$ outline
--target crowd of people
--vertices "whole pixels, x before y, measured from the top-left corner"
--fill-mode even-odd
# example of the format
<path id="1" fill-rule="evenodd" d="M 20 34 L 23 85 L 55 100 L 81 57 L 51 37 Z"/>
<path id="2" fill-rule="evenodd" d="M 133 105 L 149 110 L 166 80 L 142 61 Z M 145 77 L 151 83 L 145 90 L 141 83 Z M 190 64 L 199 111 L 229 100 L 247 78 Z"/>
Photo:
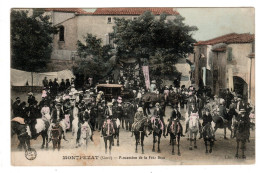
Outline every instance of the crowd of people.
<path id="1" fill-rule="evenodd" d="M 104 91 L 98 91 L 97 87 L 92 82 L 92 78 L 88 82 L 92 84 L 80 90 L 75 89 L 74 78 L 66 80 L 62 79 L 59 85 L 57 79 L 53 81 L 46 78 L 43 81 L 42 99 L 38 102 L 32 92 L 28 92 L 28 98 L 27 103 L 18 97 L 12 105 L 13 117 L 22 117 L 30 125 L 32 133 L 32 138 L 36 138 L 36 131 L 34 127 L 37 118 L 41 118 L 48 114 L 51 116 L 51 123 L 56 123 L 65 118 L 65 115 L 69 115 L 70 124 L 76 115 L 79 120 L 79 128 L 86 120 L 89 124 L 92 131 L 101 131 L 104 124 L 108 119 L 111 120 L 119 119 L 122 128 L 133 132 L 140 121 L 145 117 L 153 117 L 161 122 L 164 129 L 163 135 L 168 135 L 168 130 L 165 125 L 174 121 L 180 122 L 182 119 L 186 118 L 185 129 L 181 126 L 182 135 L 187 132 L 188 126 L 189 116 L 196 113 L 203 121 L 200 127 L 200 133 L 205 125 L 212 122 L 214 115 L 222 117 L 224 121 L 229 122 L 234 116 L 238 116 L 242 114 L 249 118 L 254 112 L 254 107 L 233 92 L 232 93 L 227 89 L 223 99 L 217 96 L 211 97 L 204 88 L 197 90 L 192 86 L 186 87 L 184 86 L 180 87 L 172 85 L 170 86 L 163 86 L 160 79 L 152 80 L 150 89 L 146 88 L 143 76 L 136 76 L 130 71 L 122 74 L 117 82 L 109 78 L 106 80 L 106 84 L 113 83 L 121 84 L 132 93 L 132 98 L 124 98 L 123 95 L 107 101 L 104 95 Z M 143 99 L 147 93 L 153 93 L 158 96 L 153 113 L 150 109 L 153 98 Z M 167 105 L 172 107 L 170 118 L 168 123 L 164 119 Z M 180 113 L 181 108 L 185 109 L 186 116 Z M 73 126 L 69 125 L 66 131 L 71 131 Z"/>

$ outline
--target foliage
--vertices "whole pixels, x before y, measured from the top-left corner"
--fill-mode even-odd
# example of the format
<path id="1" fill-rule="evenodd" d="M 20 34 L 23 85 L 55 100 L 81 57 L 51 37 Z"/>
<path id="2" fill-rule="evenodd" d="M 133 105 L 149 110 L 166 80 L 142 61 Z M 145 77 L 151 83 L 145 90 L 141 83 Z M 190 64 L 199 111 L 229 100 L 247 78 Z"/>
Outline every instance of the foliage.
<path id="1" fill-rule="evenodd" d="M 197 30 L 197 27 L 184 24 L 184 19 L 181 15 L 176 15 L 174 19 L 167 19 L 167 15 L 163 14 L 157 19 L 151 12 L 147 11 L 135 20 L 133 20 L 122 18 L 115 18 L 114 34 L 118 57 L 126 59 L 130 57 L 136 57 L 141 63 L 141 59 L 145 59 L 149 60 L 150 65 L 154 75 L 161 71 L 160 75 L 162 74 L 167 75 L 171 75 L 174 69 L 173 65 L 177 62 L 179 58 L 184 58 L 188 56 L 188 54 L 193 52 L 193 44 L 195 41 L 192 37 L 192 32 Z"/>
<path id="2" fill-rule="evenodd" d="M 34 9 L 31 16 L 28 11 L 20 10 L 12 10 L 11 13 L 11 67 L 17 69 L 28 71 L 44 71 L 46 64 L 49 60 L 51 56 L 52 48 L 51 44 L 53 40 L 52 36 L 58 32 L 57 28 L 52 26 L 52 23 L 48 20 L 51 18 L 43 13 L 45 12 Z"/>
<path id="3" fill-rule="evenodd" d="M 87 34 L 84 40 L 85 44 L 79 41 L 77 43 L 77 51 L 80 58 L 82 59 L 78 65 L 73 68 L 74 73 L 77 74 L 82 74 L 85 76 L 94 76 L 99 79 L 106 75 L 108 71 L 108 69 L 110 69 L 112 65 L 110 61 L 109 61 L 113 55 L 111 46 L 110 45 L 106 45 L 102 46 L 102 40 L 91 34 Z"/>

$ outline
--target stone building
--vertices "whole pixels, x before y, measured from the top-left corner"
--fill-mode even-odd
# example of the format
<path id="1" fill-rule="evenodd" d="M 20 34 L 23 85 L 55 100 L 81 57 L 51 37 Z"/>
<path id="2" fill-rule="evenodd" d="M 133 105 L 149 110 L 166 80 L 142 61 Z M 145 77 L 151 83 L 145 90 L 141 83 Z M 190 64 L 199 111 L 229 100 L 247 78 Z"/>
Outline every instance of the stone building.
<path id="1" fill-rule="evenodd" d="M 232 91 L 234 91 L 246 99 L 250 99 L 254 104 L 255 98 L 255 74 L 254 43 L 254 34 L 247 33 L 239 34 L 235 33 L 231 33 L 210 40 L 197 42 L 194 47 L 195 80 L 196 86 L 209 86 L 212 90 L 212 94 L 220 95 L 222 91 L 228 88 Z"/>
<path id="2" fill-rule="evenodd" d="M 99 8 L 93 9 L 71 8 L 49 8 L 45 10 L 47 15 L 51 15 L 51 21 L 53 25 L 59 27 L 59 34 L 54 36 L 53 47 L 53 51 L 51 59 L 62 60 L 72 60 L 75 56 L 77 45 L 76 45 L 78 40 L 83 42 L 84 36 L 88 33 L 92 34 L 102 39 L 103 45 L 107 44 L 111 44 L 113 47 L 113 39 L 109 33 L 113 32 L 114 20 L 115 17 L 128 19 L 135 20 L 139 16 L 146 11 L 151 11 L 155 15 L 159 17 L 160 14 L 164 13 L 168 14 L 167 19 L 171 19 L 175 17 L 179 13 L 172 8 Z"/>

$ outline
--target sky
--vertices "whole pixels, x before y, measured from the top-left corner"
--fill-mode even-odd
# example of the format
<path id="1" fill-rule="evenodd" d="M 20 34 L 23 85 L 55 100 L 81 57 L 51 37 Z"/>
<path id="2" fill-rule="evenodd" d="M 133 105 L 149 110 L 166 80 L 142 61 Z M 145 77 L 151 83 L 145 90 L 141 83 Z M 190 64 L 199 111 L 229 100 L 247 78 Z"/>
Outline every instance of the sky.
<path id="1" fill-rule="evenodd" d="M 202 41 L 207 40 L 223 35 L 234 32 L 237 33 L 255 33 L 255 12 L 254 8 L 175 8 L 185 19 L 185 23 L 189 25 L 196 26 L 198 27 L 198 31 L 194 32 L 193 38 L 194 38 L 198 41 Z"/>

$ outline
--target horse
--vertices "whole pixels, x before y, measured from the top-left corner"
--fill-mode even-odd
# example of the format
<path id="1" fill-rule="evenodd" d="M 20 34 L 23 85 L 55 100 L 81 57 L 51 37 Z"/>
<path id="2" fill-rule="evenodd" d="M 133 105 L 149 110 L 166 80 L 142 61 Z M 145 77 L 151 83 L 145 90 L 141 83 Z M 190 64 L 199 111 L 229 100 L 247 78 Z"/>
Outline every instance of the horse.
<path id="1" fill-rule="evenodd" d="M 176 137 L 177 139 L 178 154 L 179 156 L 181 155 L 179 147 L 180 142 L 180 138 L 182 134 L 181 127 L 179 123 L 181 122 L 174 120 L 175 121 L 171 121 L 170 125 L 169 123 L 167 128 L 168 130 L 169 134 L 170 132 L 170 143 L 172 146 L 172 155 L 176 154 L 175 153 L 174 150 L 174 146 L 176 143 Z"/>
<path id="2" fill-rule="evenodd" d="M 138 122 L 133 127 L 133 129 L 132 129 L 135 136 L 136 144 L 135 153 L 138 153 L 137 147 L 141 140 L 142 154 L 144 154 L 144 138 L 145 134 L 148 134 L 149 133 L 148 128 L 148 119 L 146 117 L 144 118 Z"/>
<path id="3" fill-rule="evenodd" d="M 84 140 L 86 143 L 86 149 L 88 146 L 88 144 L 92 135 L 92 132 L 90 127 L 87 121 L 86 121 L 81 125 L 80 134 L 80 138 L 77 144 L 77 147 L 80 147 L 83 143 Z"/>
<path id="4" fill-rule="evenodd" d="M 224 119 L 224 118 L 220 116 L 216 113 L 213 113 L 212 120 L 213 118 L 214 133 L 216 132 L 218 128 L 223 129 L 224 127 L 224 139 L 229 139 L 226 136 L 226 128 L 228 128 L 229 129 L 231 133 L 230 137 L 231 139 L 233 134 L 232 125 L 232 119 L 228 120 L 228 121 Z"/>
<path id="5" fill-rule="evenodd" d="M 197 148 L 196 142 L 196 138 L 199 131 L 199 117 L 197 113 L 191 113 L 190 117 L 189 118 L 189 127 L 188 132 L 189 130 L 190 145 L 189 150 L 192 150 L 192 141 L 194 141 L 194 148 Z"/>
<path id="6" fill-rule="evenodd" d="M 55 125 L 51 130 L 51 134 L 52 138 L 51 138 L 53 145 L 53 151 L 56 149 L 58 149 L 59 152 L 60 148 L 60 147 L 62 135 L 62 128 L 58 123 L 56 124 Z"/>
<path id="7" fill-rule="evenodd" d="M 206 124 L 203 128 L 202 133 L 206 149 L 206 153 L 212 153 L 212 148 L 214 144 L 214 135 L 212 127 L 211 128 L 211 123 Z M 210 144 L 210 148 L 208 151 L 208 141 Z"/>
<path id="8" fill-rule="evenodd" d="M 153 147 L 152 152 L 155 152 L 155 143 L 158 142 L 158 148 L 157 152 L 159 153 L 161 152 L 160 149 L 160 142 L 161 136 L 163 132 L 164 128 L 164 126 L 161 120 L 159 119 L 161 118 L 154 117 L 153 116 L 149 122 L 149 126 L 148 126 L 150 130 L 151 132 L 152 130 L 153 136 Z M 157 139 L 158 136 L 158 141 Z"/>
<path id="9" fill-rule="evenodd" d="M 117 146 L 119 146 L 119 135 L 120 125 L 120 121 L 117 117 L 117 119 L 114 119 L 112 120 L 114 125 L 115 133 L 113 135 L 112 146 L 114 146 L 114 139 L 117 139 Z"/>
<path id="10" fill-rule="evenodd" d="M 29 128 L 29 126 L 25 124 L 23 118 L 19 117 L 15 117 L 11 122 L 11 137 L 15 134 L 17 135 L 19 142 L 18 149 L 21 150 L 22 150 L 23 147 L 26 150 L 30 149 L 30 142 L 31 134 Z"/>
<path id="11" fill-rule="evenodd" d="M 112 145 L 115 132 L 114 123 L 113 124 L 112 120 L 108 119 L 106 120 L 105 120 L 101 130 L 102 136 L 101 134 L 101 138 L 103 135 L 105 146 L 105 153 L 107 153 L 107 141 L 109 141 L 109 154 L 111 154 Z"/>
<path id="12" fill-rule="evenodd" d="M 239 158 L 238 149 L 239 151 L 239 145 L 241 141 L 242 158 L 245 159 L 246 157 L 244 153 L 245 149 L 246 141 L 248 139 L 249 135 L 248 130 L 250 127 L 249 123 L 245 121 L 240 120 L 240 121 L 237 122 L 237 127 L 236 142 L 237 142 L 236 153 L 235 157 L 238 158 Z"/>

